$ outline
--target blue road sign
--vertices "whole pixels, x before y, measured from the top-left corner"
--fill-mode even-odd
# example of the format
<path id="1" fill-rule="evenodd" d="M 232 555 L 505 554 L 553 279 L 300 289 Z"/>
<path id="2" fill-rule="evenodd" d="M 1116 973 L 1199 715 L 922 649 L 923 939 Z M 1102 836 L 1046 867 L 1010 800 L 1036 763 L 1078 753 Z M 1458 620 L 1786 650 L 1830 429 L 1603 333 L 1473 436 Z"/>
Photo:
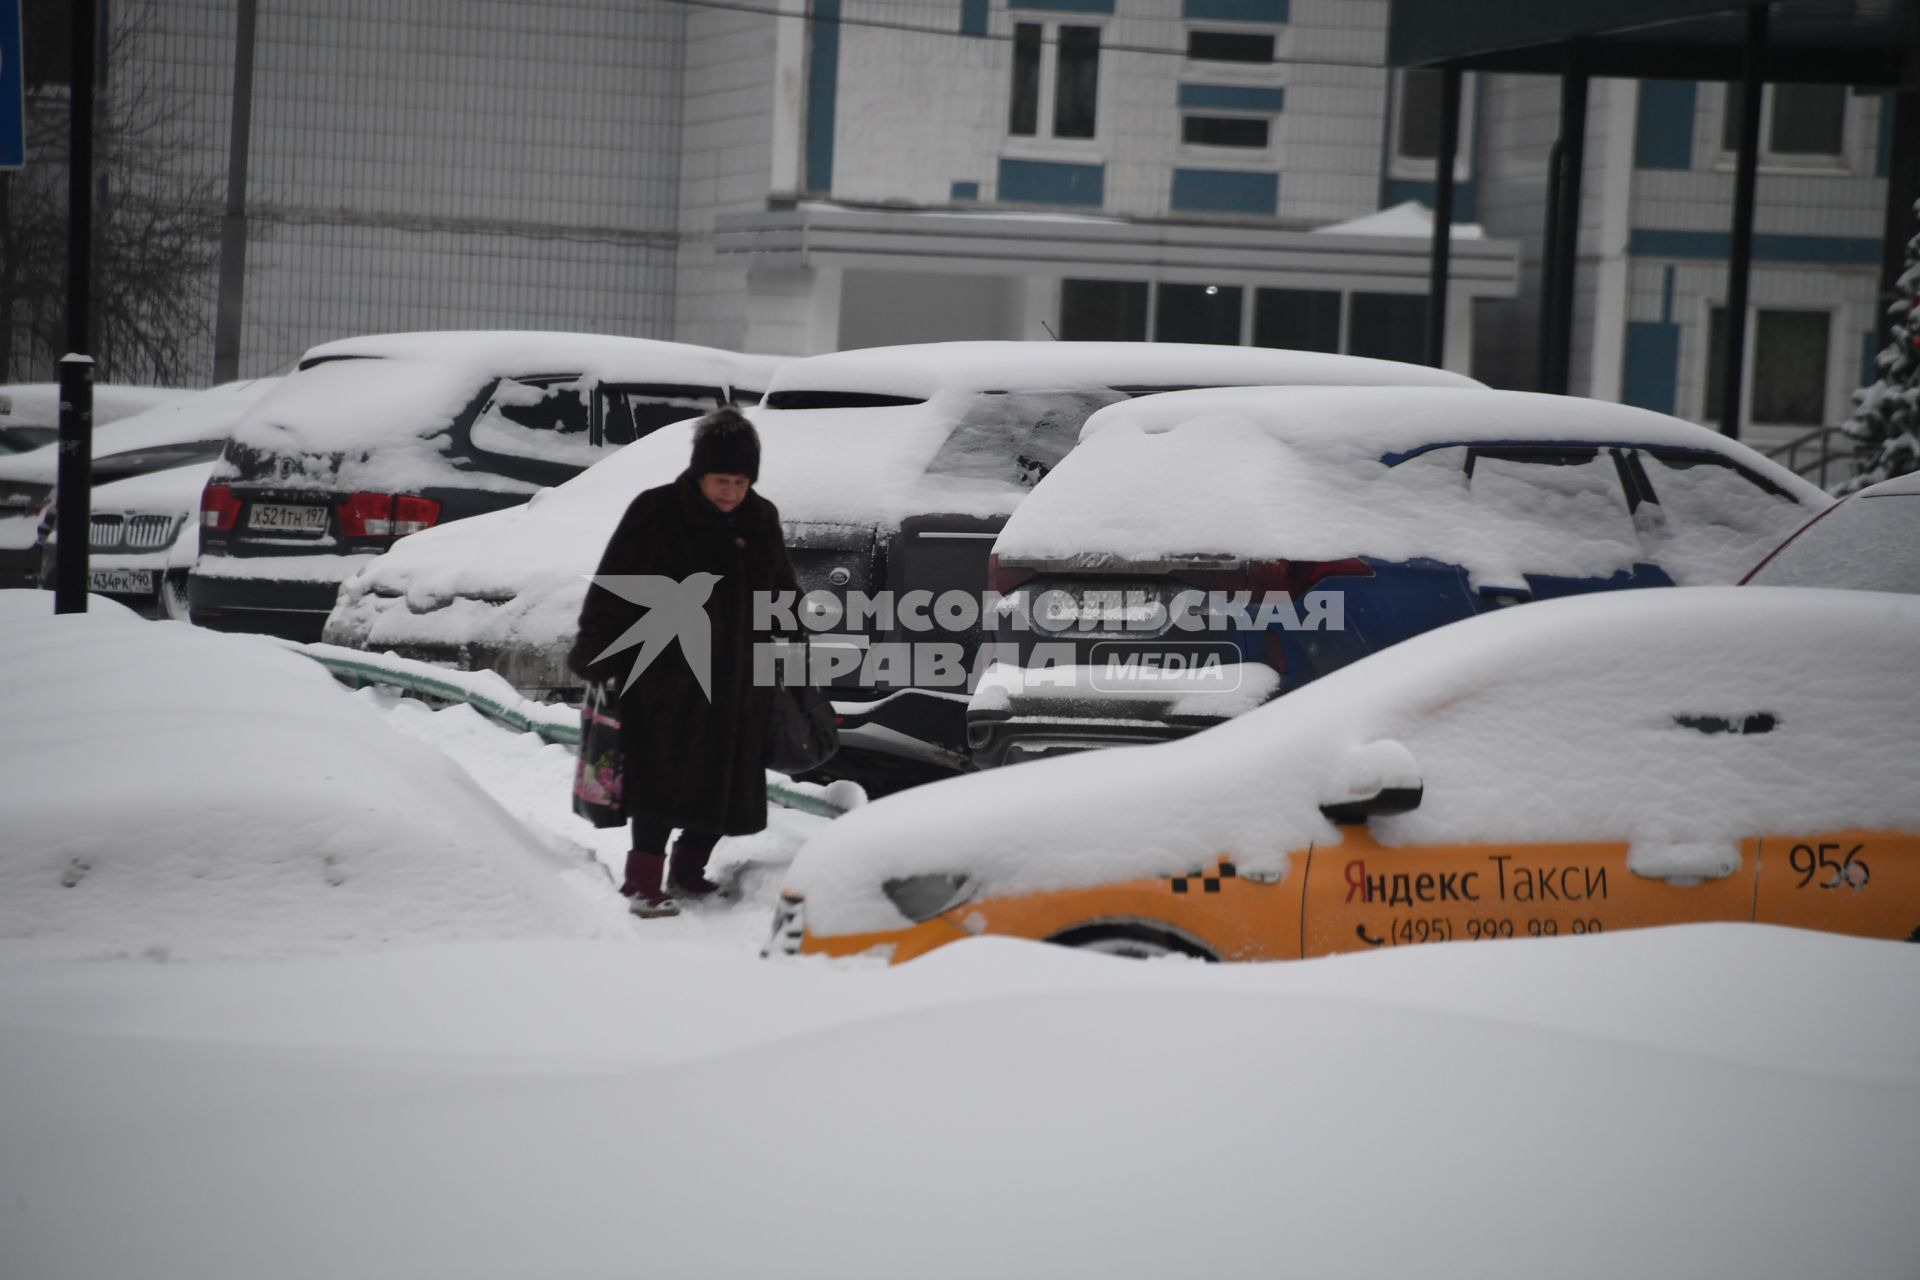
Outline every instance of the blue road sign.
<path id="1" fill-rule="evenodd" d="M 24 131 L 24 68 L 21 9 L 23 0 L 0 0 L 0 169 L 19 169 L 25 164 Z"/>

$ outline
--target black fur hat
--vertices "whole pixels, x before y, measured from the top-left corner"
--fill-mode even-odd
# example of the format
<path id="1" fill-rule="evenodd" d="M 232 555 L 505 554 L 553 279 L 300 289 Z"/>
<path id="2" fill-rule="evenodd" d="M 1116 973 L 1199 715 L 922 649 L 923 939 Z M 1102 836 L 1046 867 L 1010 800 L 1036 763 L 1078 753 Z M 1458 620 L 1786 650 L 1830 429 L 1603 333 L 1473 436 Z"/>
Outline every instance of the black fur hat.
<path id="1" fill-rule="evenodd" d="M 707 414 L 696 422 L 690 470 L 695 477 L 716 473 L 746 475 L 750 481 L 757 482 L 760 457 L 760 441 L 753 426 L 733 405 L 725 405 Z"/>

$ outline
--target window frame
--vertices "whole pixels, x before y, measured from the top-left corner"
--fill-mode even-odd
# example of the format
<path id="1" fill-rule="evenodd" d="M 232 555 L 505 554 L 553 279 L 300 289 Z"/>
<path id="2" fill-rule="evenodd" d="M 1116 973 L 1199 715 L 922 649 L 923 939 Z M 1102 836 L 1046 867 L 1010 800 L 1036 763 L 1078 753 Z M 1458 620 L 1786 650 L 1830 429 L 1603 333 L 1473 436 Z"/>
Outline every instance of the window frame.
<path id="1" fill-rule="evenodd" d="M 1774 105 L 1777 99 L 1774 83 L 1763 84 L 1759 126 L 1760 144 L 1757 161 L 1762 169 L 1780 172 L 1845 175 L 1853 173 L 1851 155 L 1857 126 L 1851 100 L 1853 96 L 1844 86 L 1836 86 L 1841 92 L 1840 138 L 1835 153 L 1777 152 L 1772 147 Z M 1737 167 L 1737 149 L 1725 145 L 1739 83 L 1727 82 L 1719 95 L 1719 116 L 1713 136 L 1716 149 L 1713 169 L 1731 171 Z"/>
<path id="2" fill-rule="evenodd" d="M 1004 128 L 1009 148 L 1013 153 L 1042 155 L 1049 151 L 1082 154 L 1103 144 L 1110 105 L 1105 84 L 1111 62 L 1109 54 L 1110 14 L 1052 13 L 1021 11 L 1008 27 L 1008 45 L 1012 49 L 1004 83 L 1008 96 L 1005 101 Z M 1070 136 L 1057 133 L 1060 105 L 1060 35 L 1065 28 L 1085 28 L 1095 32 L 1096 67 L 1094 77 L 1093 128 L 1091 136 Z M 1032 133 L 1015 132 L 1013 106 L 1019 29 L 1030 26 L 1040 28 L 1038 71 Z"/>
<path id="3" fill-rule="evenodd" d="M 1836 367 L 1834 345 L 1836 336 L 1841 330 L 1839 308 L 1832 306 L 1807 306 L 1750 304 L 1747 310 L 1747 334 L 1741 392 L 1741 427 L 1809 429 L 1819 426 L 1832 426 L 1833 386 Z M 1823 375 L 1820 393 L 1820 420 L 1811 424 L 1758 417 L 1755 390 L 1760 323 L 1763 313 L 1818 314 L 1827 319 L 1827 347 L 1822 363 Z M 1727 313 L 1725 299 L 1705 299 L 1702 305 L 1698 367 L 1701 373 L 1697 421 L 1724 429 L 1721 417 L 1710 413 L 1719 382 L 1714 365 L 1713 325 L 1715 313 Z"/>
<path id="4" fill-rule="evenodd" d="M 1404 154 L 1401 145 L 1402 110 L 1406 99 L 1406 80 L 1414 72 L 1438 76 L 1443 72 L 1409 68 L 1394 70 L 1389 80 L 1387 161 L 1389 179 L 1406 181 L 1433 181 L 1436 177 L 1437 157 L 1412 157 Z M 1473 180 L 1478 94 L 1477 73 L 1467 72 L 1462 75 L 1461 100 L 1453 181 L 1463 183 Z"/>

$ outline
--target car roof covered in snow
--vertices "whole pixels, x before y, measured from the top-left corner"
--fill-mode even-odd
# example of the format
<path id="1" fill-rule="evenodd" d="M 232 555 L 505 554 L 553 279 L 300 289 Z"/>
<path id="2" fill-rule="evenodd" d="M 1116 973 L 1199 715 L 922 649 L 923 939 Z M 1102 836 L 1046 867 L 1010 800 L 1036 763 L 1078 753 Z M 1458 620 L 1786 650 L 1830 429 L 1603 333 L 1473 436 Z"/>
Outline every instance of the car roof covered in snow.
<path id="1" fill-rule="evenodd" d="M 914 875 L 967 875 L 981 899 L 1184 873 L 1231 853 L 1242 874 L 1299 874 L 1291 854 L 1343 843 L 1318 806 L 1342 796 L 1351 775 L 1384 740 L 1405 746 L 1425 786 L 1418 809 L 1371 822 L 1370 834 L 1383 845 L 1628 841 L 1630 868 L 1647 875 L 1721 876 L 1739 865 L 1739 841 L 1757 835 L 1849 829 L 1920 830 L 1920 790 L 1904 748 L 1920 715 L 1920 599 L 1847 591 L 1709 587 L 1598 593 L 1522 605 L 1425 632 L 1194 736 L 1151 746 L 1086 752 L 958 777 L 874 802 L 830 823 L 801 850 L 785 886 L 805 896 L 808 925 L 833 934 L 902 928 L 882 884 Z M 1735 722 L 1765 713 L 1770 731 L 1714 732 L 1712 716 Z"/>
<path id="2" fill-rule="evenodd" d="M 330 361 L 363 358 L 425 361 L 476 369 L 490 376 L 588 375 L 610 382 L 669 382 L 763 390 L 777 368 L 787 361 L 781 357 L 737 353 L 699 345 L 610 335 L 536 331 L 478 330 L 417 332 L 362 336 L 332 341 L 310 348 L 300 359 L 301 370 Z"/>
<path id="3" fill-rule="evenodd" d="M 93 457 L 97 460 L 136 450 L 160 448 L 184 443 L 225 438 L 248 411 L 282 380 L 275 377 L 223 384 L 198 392 L 181 392 L 176 399 L 97 427 L 92 434 Z M 0 480 L 50 484 L 57 480 L 58 446 L 51 444 L 26 453 L 0 458 Z"/>
<path id="4" fill-rule="evenodd" d="M 1726 468 L 1698 468 L 1699 475 L 1660 475 L 1655 482 L 1715 509 L 1673 513 L 1675 540 L 1660 561 L 1682 581 L 1732 582 L 1749 568 L 1759 552 L 1832 501 L 1823 492 L 1746 447 L 1697 425 L 1640 409 L 1585 399 L 1483 389 L 1282 387 L 1176 392 L 1110 405 L 1086 421 L 1079 444 L 1009 519 L 994 548 L 1003 559 L 1048 560 L 1094 556 L 1139 560 L 1198 554 L 1290 559 L 1433 558 L 1468 567 L 1477 584 L 1514 584 L 1527 572 L 1605 577 L 1648 558 L 1607 454 L 1599 452 L 1583 465 L 1528 468 L 1524 478 L 1500 474 L 1510 463 L 1486 461 L 1467 471 L 1465 446 L 1632 445 L 1721 456 L 1748 474 L 1728 476 Z M 1512 501 L 1488 501 L 1503 482 Z"/>
<path id="5" fill-rule="evenodd" d="M 1264 384 L 1379 384 L 1475 387 L 1482 385 L 1463 375 L 1400 362 L 1324 353 L 1243 346 L 1149 342 L 959 341 L 857 349 L 809 357 L 789 363 L 777 373 L 769 393 L 838 392 L 926 399 L 946 390 L 971 392 L 1019 389 L 1118 388 L 1150 390 L 1173 387 Z"/>

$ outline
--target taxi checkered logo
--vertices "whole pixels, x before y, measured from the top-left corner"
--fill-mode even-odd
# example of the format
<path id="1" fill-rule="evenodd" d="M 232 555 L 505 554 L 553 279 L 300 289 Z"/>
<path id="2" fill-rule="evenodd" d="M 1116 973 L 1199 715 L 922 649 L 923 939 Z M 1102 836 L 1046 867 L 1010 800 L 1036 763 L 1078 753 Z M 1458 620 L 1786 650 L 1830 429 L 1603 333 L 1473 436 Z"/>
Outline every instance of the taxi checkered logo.
<path id="1" fill-rule="evenodd" d="M 1222 880 L 1237 878 L 1237 867 L 1231 862 L 1223 859 L 1214 873 L 1210 874 L 1197 870 L 1185 876 L 1170 877 L 1170 887 L 1174 894 L 1186 894 L 1192 892 L 1219 893 Z"/>

